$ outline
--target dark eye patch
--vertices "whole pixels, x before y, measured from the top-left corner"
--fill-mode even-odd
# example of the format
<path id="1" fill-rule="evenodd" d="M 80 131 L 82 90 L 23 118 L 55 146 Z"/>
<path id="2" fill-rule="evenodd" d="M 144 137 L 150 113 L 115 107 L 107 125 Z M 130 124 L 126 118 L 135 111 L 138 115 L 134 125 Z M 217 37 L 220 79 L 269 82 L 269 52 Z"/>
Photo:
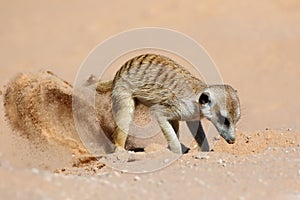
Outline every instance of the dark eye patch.
<path id="1" fill-rule="evenodd" d="M 200 95 L 199 102 L 199 103 L 203 105 L 209 103 L 210 103 L 210 99 L 209 94 L 205 93 L 203 93 Z"/>
<path id="2" fill-rule="evenodd" d="M 220 114 L 219 115 L 219 120 L 220 124 L 222 124 L 228 128 L 230 127 L 230 120 L 226 117 L 225 117 Z"/>
<path id="3" fill-rule="evenodd" d="M 229 122 L 228 118 L 225 117 L 224 120 L 224 125 L 227 127 L 231 126 L 230 125 L 230 120 Z"/>

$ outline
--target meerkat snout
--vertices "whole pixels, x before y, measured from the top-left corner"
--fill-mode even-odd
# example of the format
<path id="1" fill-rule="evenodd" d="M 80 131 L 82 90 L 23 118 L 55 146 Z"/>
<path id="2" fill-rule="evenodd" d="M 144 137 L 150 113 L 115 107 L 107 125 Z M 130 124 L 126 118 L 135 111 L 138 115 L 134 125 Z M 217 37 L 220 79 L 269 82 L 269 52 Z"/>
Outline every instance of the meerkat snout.
<path id="1" fill-rule="evenodd" d="M 212 85 L 204 89 L 204 91 L 200 94 L 199 99 L 200 108 L 202 116 L 206 118 L 212 122 L 220 134 L 229 144 L 233 144 L 235 141 L 235 132 L 236 124 L 240 117 L 240 106 L 238 97 L 236 92 L 231 86 L 227 85 Z"/>

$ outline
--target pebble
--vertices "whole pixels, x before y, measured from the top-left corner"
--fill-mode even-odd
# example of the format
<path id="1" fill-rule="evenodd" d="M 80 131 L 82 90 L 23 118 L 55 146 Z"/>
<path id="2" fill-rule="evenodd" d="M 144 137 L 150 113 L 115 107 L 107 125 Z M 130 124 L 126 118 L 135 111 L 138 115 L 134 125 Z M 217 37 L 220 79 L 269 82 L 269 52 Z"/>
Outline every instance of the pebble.
<path id="1" fill-rule="evenodd" d="M 97 167 L 93 167 L 92 170 L 95 174 L 96 173 L 98 169 Z"/>
<path id="2" fill-rule="evenodd" d="M 159 182 L 156 184 L 161 185 L 165 182 L 163 180 L 159 180 L 161 181 L 157 181 Z"/>
<path id="3" fill-rule="evenodd" d="M 247 136 L 246 139 L 246 143 L 249 143 L 251 139 L 251 136 Z"/>
<path id="4" fill-rule="evenodd" d="M 287 131 L 292 131 L 292 128 L 288 128 Z"/>
<path id="5" fill-rule="evenodd" d="M 295 141 L 292 140 L 291 142 L 290 140 L 290 144 L 295 144 Z"/>
<path id="6" fill-rule="evenodd" d="M 225 160 L 219 159 L 218 162 L 218 164 L 220 164 L 224 167 L 228 166 L 227 165 Z"/>
<path id="7" fill-rule="evenodd" d="M 134 181 L 140 181 L 142 179 L 138 176 L 135 176 L 134 179 Z"/>
<path id="8" fill-rule="evenodd" d="M 165 158 L 164 163 L 169 163 L 170 161 L 170 159 L 166 159 Z"/>
<path id="9" fill-rule="evenodd" d="M 266 181 L 265 181 L 261 178 L 259 178 L 258 181 L 263 184 L 266 185 L 267 184 Z"/>
<path id="10" fill-rule="evenodd" d="M 33 174 L 39 174 L 39 170 L 35 168 L 32 168 L 31 171 Z"/>
<path id="11" fill-rule="evenodd" d="M 233 176 L 234 174 L 232 172 L 228 171 L 227 174 L 229 176 Z"/>
<path id="12" fill-rule="evenodd" d="M 211 157 L 206 154 L 202 153 L 201 153 L 194 158 L 199 159 L 208 159 Z"/>
<path id="13" fill-rule="evenodd" d="M 116 177 L 120 177 L 121 176 L 119 172 L 115 171 L 114 170 L 114 174 Z"/>
<path id="14" fill-rule="evenodd" d="M 279 176 L 283 176 L 284 174 L 285 173 L 279 172 Z"/>

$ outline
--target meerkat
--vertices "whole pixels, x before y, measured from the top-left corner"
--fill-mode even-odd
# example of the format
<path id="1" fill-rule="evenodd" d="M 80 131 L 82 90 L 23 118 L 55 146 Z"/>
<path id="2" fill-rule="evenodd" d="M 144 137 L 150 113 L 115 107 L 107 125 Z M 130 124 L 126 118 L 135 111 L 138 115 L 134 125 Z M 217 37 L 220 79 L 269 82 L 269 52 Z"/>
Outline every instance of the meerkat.
<path id="1" fill-rule="evenodd" d="M 116 128 L 113 134 L 113 140 L 116 148 L 115 151 L 121 151 L 125 150 L 125 145 L 128 135 L 130 124 L 132 122 L 136 104 L 139 103 L 149 107 L 151 113 L 155 116 L 168 144 L 169 149 L 175 153 L 182 153 L 182 149 L 178 137 L 179 121 L 191 121 L 200 120 L 206 118 L 213 123 L 219 133 L 227 142 L 231 144 L 235 142 L 235 127 L 240 117 L 240 106 L 239 99 L 235 90 L 230 85 L 207 85 L 199 79 L 194 76 L 187 70 L 169 58 L 161 55 L 151 54 L 144 54 L 135 57 L 127 61 L 117 72 L 113 80 L 104 84 L 98 86 L 100 90 L 105 90 L 112 87 L 112 102 L 113 114 L 116 125 Z"/>

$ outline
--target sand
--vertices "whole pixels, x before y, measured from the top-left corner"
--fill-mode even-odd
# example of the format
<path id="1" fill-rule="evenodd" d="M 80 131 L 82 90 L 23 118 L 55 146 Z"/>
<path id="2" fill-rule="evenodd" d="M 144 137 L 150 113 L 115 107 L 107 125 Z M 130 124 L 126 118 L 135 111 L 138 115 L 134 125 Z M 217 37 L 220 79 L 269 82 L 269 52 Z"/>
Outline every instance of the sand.
<path id="1" fill-rule="evenodd" d="M 2 2 L 0 20 L 2 27 L 0 34 L 1 53 L 0 84 L 0 175 L 0 194 L 2 199 L 93 199 L 97 198 L 114 199 L 120 198 L 131 199 L 173 199 L 192 198 L 215 199 L 300 199 L 300 122 L 297 117 L 300 107 L 298 103 L 300 82 L 299 58 L 300 36 L 298 25 L 300 6 L 298 1 L 262 1 L 258 2 L 230 1 L 223 2 L 211 1 L 190 1 L 186 2 L 174 1 L 143 3 L 138 1 L 113 3 L 91 1 L 55 2 L 47 3 L 30 0 L 25 2 Z M 99 43 L 111 36 L 125 30 L 147 26 L 156 26 L 174 29 L 192 37 L 205 48 L 216 64 L 224 81 L 238 90 L 242 108 L 242 117 L 237 128 L 237 142 L 231 146 L 220 138 L 215 138 L 210 150 L 199 155 L 199 149 L 190 136 L 182 137 L 183 144 L 190 148 L 189 152 L 181 156 L 174 155 L 166 149 L 162 136 L 158 134 L 149 141 L 141 140 L 131 137 L 127 148 L 141 152 L 111 154 L 110 135 L 114 125 L 110 120 L 109 94 L 96 94 L 97 107 L 86 104 L 82 96 L 77 97 L 81 109 L 87 111 L 76 117 L 84 120 L 79 125 L 84 131 L 84 138 L 77 134 L 72 112 L 72 89 L 80 66 L 93 48 Z M 147 120 L 144 109 L 140 108 L 135 120 L 139 123 Z M 104 129 L 104 134 L 90 134 Z M 88 145 L 85 141 L 98 141 Z M 204 125 L 210 124 L 204 120 Z"/>

